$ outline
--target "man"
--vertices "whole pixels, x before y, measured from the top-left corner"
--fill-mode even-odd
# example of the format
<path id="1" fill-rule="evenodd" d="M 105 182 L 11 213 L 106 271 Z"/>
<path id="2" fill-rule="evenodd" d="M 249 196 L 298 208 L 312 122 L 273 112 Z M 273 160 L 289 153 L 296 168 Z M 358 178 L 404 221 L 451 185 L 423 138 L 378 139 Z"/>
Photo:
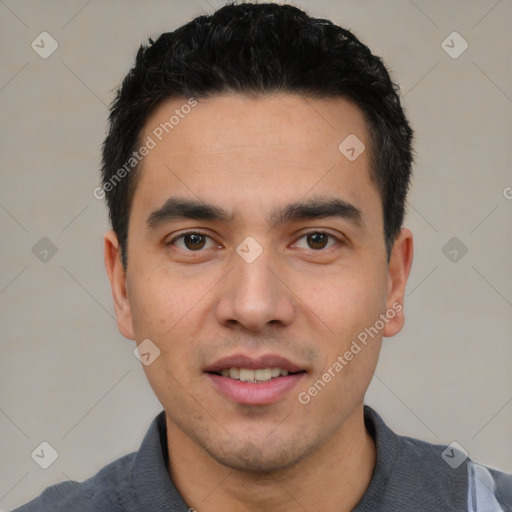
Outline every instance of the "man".
<path id="1" fill-rule="evenodd" d="M 113 229 L 105 237 L 105 261 L 112 288 L 118 326 L 123 335 L 136 341 L 146 375 L 164 410 L 153 422 L 138 452 L 117 460 L 83 483 L 65 482 L 52 487 L 18 511 L 279 511 L 512 511 L 512 477 L 475 463 L 455 448 L 434 445 L 395 435 L 363 400 L 376 366 L 383 337 L 398 334 L 404 323 L 404 292 L 413 257 L 413 236 L 402 224 L 411 168 L 412 133 L 384 64 L 349 32 L 325 20 L 313 19 L 293 6 L 242 4 L 223 7 L 213 15 L 201 17 L 141 49 L 114 102 L 103 153 L 103 186 L 95 192 L 106 195 Z"/>

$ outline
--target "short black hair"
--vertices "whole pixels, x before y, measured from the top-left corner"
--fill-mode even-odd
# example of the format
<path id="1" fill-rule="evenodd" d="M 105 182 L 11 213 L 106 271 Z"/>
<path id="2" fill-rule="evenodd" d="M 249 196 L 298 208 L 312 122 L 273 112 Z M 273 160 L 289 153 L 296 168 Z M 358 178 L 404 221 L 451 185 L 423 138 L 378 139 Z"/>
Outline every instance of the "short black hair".
<path id="1" fill-rule="evenodd" d="M 137 180 L 137 159 L 133 158 L 141 143 L 141 134 L 149 117 L 162 102 L 175 97 L 204 98 L 231 92 L 255 96 L 271 93 L 293 93 L 312 98 L 344 97 L 355 103 L 364 114 L 371 141 L 371 177 L 377 185 L 382 202 L 385 241 L 388 259 L 394 242 L 402 226 L 413 158 L 411 147 L 413 133 L 402 109 L 397 91 L 381 59 L 375 55 L 349 31 L 328 20 L 313 18 L 297 7 L 270 3 L 231 3 L 208 15 L 202 15 L 173 31 L 164 33 L 154 41 L 150 38 L 147 46 L 141 45 L 136 56 L 135 64 L 124 79 L 111 106 L 109 120 L 109 131 L 103 146 L 102 161 L 102 189 L 107 201 L 111 223 L 119 241 L 123 266 L 127 265 L 127 234 L 131 203 Z"/>

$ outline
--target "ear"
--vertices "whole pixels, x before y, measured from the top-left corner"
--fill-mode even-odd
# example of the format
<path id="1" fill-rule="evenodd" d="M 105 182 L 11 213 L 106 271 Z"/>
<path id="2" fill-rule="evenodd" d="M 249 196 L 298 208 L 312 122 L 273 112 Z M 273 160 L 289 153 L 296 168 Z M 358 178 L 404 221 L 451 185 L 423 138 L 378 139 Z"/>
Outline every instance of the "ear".
<path id="1" fill-rule="evenodd" d="M 411 231 L 403 227 L 400 233 L 394 243 L 388 266 L 388 283 L 387 306 L 387 311 L 394 311 L 396 315 L 387 322 L 383 331 L 383 336 L 388 337 L 396 335 L 403 327 L 405 320 L 403 308 L 406 284 L 410 273 L 413 259 L 413 237 Z"/>
<path id="2" fill-rule="evenodd" d="M 104 258 L 106 270 L 109 278 L 114 302 L 114 306 L 118 328 L 122 335 L 129 339 L 134 339 L 134 334 L 131 310 L 126 288 L 126 273 L 121 260 L 121 251 L 119 245 L 118 239 L 114 231 L 111 230 L 104 235 Z"/>

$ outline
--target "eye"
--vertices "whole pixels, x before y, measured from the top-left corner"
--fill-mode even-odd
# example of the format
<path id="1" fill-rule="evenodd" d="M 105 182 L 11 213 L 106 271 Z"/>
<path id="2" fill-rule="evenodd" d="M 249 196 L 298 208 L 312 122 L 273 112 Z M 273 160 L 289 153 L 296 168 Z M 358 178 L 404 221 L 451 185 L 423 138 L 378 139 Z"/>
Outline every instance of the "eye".
<path id="1" fill-rule="evenodd" d="M 186 232 L 188 233 L 183 233 L 177 236 L 165 245 L 173 245 L 183 250 L 190 252 L 197 252 L 205 248 L 219 247 L 208 235 L 198 232 Z"/>
<path id="2" fill-rule="evenodd" d="M 321 231 L 316 231 L 307 233 L 300 237 L 298 241 L 293 244 L 293 246 L 301 248 L 310 249 L 316 250 L 316 251 L 325 249 L 333 246 L 340 242 L 340 240 L 329 233 Z M 306 243 L 306 247 L 304 244 L 300 245 L 300 241 L 304 239 L 305 239 Z"/>

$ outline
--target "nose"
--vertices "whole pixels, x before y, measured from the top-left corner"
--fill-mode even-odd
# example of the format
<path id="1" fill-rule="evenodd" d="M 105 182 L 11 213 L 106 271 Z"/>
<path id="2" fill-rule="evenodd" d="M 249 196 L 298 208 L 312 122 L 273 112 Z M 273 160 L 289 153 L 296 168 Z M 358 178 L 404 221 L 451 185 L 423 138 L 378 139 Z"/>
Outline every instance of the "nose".
<path id="1" fill-rule="evenodd" d="M 235 252 L 232 258 L 232 269 L 219 284 L 217 291 L 219 297 L 216 307 L 216 313 L 217 321 L 223 325 L 233 327 L 237 325 L 253 332 L 260 332 L 272 325 L 286 326 L 292 322 L 295 312 L 293 291 L 286 284 L 286 280 L 281 267 L 269 250 L 263 250 L 262 254 L 255 260 L 251 262 L 246 261 Z"/>

